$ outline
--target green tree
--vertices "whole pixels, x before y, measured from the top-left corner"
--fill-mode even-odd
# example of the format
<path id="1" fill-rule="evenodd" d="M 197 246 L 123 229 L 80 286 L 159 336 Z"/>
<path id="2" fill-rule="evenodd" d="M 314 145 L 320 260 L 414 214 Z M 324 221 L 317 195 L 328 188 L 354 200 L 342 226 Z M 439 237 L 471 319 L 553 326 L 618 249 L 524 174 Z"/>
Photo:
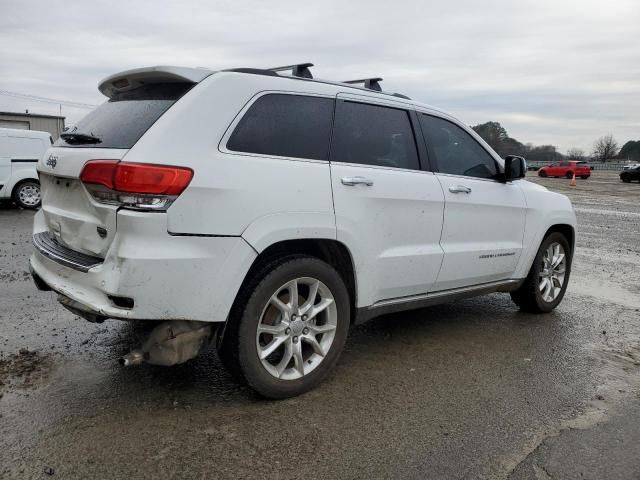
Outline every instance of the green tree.
<path id="1" fill-rule="evenodd" d="M 558 152 L 555 146 L 551 145 L 546 145 L 534 146 L 529 144 L 527 151 L 525 154 L 526 159 L 531 161 L 546 162 L 550 163 L 553 162 L 558 161 L 563 159 L 563 155 Z"/>
<path id="2" fill-rule="evenodd" d="M 629 140 L 631 141 L 626 142 L 620 150 L 618 154 L 618 158 L 620 159 L 636 161 L 640 161 L 640 140 L 635 141 Z"/>
<path id="3" fill-rule="evenodd" d="M 489 121 L 472 127 L 499 155 L 503 157 L 510 154 L 521 155 L 523 154 L 525 149 L 523 144 L 512 138 L 508 134 L 505 128 L 498 122 Z"/>
<path id="4" fill-rule="evenodd" d="M 535 146 L 529 143 L 524 144 L 509 136 L 505 128 L 498 122 L 489 121 L 485 123 L 473 126 L 474 131 L 479 135 L 503 158 L 507 155 L 519 155 L 523 156 L 528 160 L 534 161 L 551 162 L 562 160 L 564 158 L 553 145 L 547 145 Z"/>
<path id="5" fill-rule="evenodd" d="M 509 137 L 505 128 L 498 122 L 491 121 L 471 127 L 492 147 L 497 150 L 502 144 Z"/>

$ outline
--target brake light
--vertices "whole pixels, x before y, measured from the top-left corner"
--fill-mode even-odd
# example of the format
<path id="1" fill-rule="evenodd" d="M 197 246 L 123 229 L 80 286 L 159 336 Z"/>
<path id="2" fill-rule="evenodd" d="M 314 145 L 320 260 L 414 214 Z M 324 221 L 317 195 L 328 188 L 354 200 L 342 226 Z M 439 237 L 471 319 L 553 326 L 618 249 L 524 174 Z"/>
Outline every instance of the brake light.
<path id="1" fill-rule="evenodd" d="M 80 175 L 80 179 L 94 199 L 101 203 L 117 205 L 128 208 L 148 210 L 166 210 L 184 190 L 189 184 L 193 176 L 193 172 L 190 168 L 121 162 L 116 160 L 91 160 L 85 164 Z"/>
<path id="2" fill-rule="evenodd" d="M 120 162 L 117 160 L 93 160 L 86 163 L 81 172 L 80 179 L 83 183 L 88 184 L 100 185 L 113 190 L 113 179 L 116 165 Z"/>
<path id="3" fill-rule="evenodd" d="M 179 195 L 189 184 L 193 175 L 193 171 L 187 168 L 159 166 L 153 165 L 120 163 L 116 168 L 114 179 L 115 190 L 123 192 L 152 194 Z"/>

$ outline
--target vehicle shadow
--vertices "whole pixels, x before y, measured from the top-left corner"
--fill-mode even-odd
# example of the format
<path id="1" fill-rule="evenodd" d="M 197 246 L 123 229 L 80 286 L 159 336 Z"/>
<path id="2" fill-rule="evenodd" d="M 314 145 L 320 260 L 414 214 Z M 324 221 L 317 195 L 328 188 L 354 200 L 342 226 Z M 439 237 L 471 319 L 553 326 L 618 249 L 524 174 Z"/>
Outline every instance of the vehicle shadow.
<path id="1" fill-rule="evenodd" d="M 324 383 L 304 397 L 336 392 L 345 388 L 366 391 L 374 383 L 377 389 L 391 388 L 397 381 L 418 370 L 436 372 L 445 371 L 454 366 L 458 376 L 470 375 L 481 366 L 484 371 L 493 364 L 497 370 L 509 359 L 519 359 L 538 356 L 553 356 L 554 349 L 567 341 L 567 325 L 561 321 L 562 313 L 556 311 L 546 315 L 532 315 L 520 312 L 505 294 L 493 294 L 488 296 L 378 317 L 362 325 L 353 327 L 341 358 L 336 368 Z M 145 364 L 127 368 L 117 366 L 116 361 L 119 356 L 138 346 L 153 325 L 148 322 L 125 323 L 112 333 L 118 339 L 104 354 L 113 363 L 104 379 L 115 390 L 165 402 L 170 398 L 181 397 L 185 403 L 210 406 L 218 404 L 231 404 L 244 405 L 262 401 L 252 390 L 237 383 L 223 366 L 213 346 L 200 356 L 184 364 L 171 367 L 162 367 Z"/>
<path id="2" fill-rule="evenodd" d="M 4 200 L 0 200 L 0 210 L 20 210 L 19 206 L 18 208 L 11 200 L 2 199 Z"/>

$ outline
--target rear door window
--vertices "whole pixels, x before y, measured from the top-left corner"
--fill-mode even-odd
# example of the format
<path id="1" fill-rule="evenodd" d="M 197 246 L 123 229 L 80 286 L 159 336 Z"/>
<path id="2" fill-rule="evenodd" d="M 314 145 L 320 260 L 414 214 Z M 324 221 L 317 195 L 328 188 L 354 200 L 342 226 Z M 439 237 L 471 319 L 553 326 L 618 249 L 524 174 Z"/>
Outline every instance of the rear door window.
<path id="1" fill-rule="evenodd" d="M 328 154 L 334 105 L 334 100 L 329 98 L 287 94 L 268 94 L 259 98 L 247 111 L 236 127 L 227 144 L 227 149 L 239 152 L 276 156 L 320 160 L 327 160 Z"/>
<path id="2" fill-rule="evenodd" d="M 336 113 L 332 154 L 332 161 L 386 167 L 390 167 L 419 170 L 419 165 L 418 155 L 412 127 L 408 112 L 401 109 L 347 101 L 339 101 Z"/>
<path id="3" fill-rule="evenodd" d="M 419 119 L 428 145 L 435 158 L 438 171 L 442 173 L 488 179 L 495 179 L 498 173 L 498 168 L 494 159 L 471 135 L 450 121 L 430 115 L 420 114 Z"/>
<path id="4" fill-rule="evenodd" d="M 193 86 L 194 84 L 176 83 L 151 84 L 129 91 L 117 93 L 86 116 L 72 128 L 64 132 L 54 145 L 66 147 L 115 148 L 130 149 L 156 121 L 165 112 Z"/>

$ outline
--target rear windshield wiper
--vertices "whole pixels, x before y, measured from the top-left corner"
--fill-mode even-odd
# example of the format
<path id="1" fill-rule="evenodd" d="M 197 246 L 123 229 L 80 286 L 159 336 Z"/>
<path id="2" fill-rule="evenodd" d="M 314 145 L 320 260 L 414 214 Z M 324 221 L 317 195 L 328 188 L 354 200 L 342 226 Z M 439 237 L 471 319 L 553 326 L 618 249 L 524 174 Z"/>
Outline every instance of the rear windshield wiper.
<path id="1" fill-rule="evenodd" d="M 79 133 L 73 132 L 75 133 L 62 133 L 60 136 L 66 143 L 71 144 L 93 144 L 102 143 L 101 139 L 95 136 L 90 134 Z"/>

